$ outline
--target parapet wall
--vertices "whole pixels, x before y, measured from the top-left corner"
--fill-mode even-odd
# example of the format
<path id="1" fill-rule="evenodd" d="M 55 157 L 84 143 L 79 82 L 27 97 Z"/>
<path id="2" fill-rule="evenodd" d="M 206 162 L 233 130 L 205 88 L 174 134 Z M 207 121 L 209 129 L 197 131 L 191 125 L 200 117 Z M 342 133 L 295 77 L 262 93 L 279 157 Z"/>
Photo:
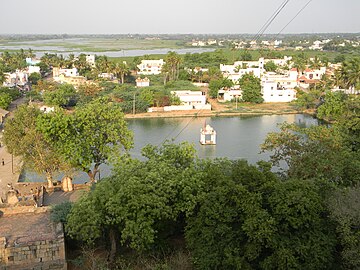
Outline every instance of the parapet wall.
<path id="1" fill-rule="evenodd" d="M 0 218 L 0 270 L 40 269 L 43 270 L 67 270 L 65 254 L 65 248 L 63 228 L 61 223 L 55 225 L 50 221 L 49 212 L 45 212 L 45 206 L 40 212 L 26 213 L 18 214 L 19 206 L 14 209 L 7 209 L 8 212 L 3 214 Z M 16 211 L 15 215 L 10 211 Z"/>
<path id="2" fill-rule="evenodd" d="M 30 242 L 18 246 L 6 247 L 6 241 L 4 236 L 0 240 L 0 270 L 36 269 L 47 270 L 52 270 L 59 269 L 63 270 L 67 269 L 65 258 L 64 239 L 50 240 Z"/>

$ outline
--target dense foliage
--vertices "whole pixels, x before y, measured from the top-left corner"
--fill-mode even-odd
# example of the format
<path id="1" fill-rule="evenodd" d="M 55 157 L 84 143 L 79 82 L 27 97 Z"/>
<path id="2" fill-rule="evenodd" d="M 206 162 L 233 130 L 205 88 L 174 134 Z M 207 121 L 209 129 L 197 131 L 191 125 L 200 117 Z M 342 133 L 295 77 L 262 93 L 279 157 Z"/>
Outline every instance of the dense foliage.
<path id="1" fill-rule="evenodd" d="M 261 93 L 261 88 L 260 79 L 251 74 L 245 74 L 239 79 L 239 83 L 242 90 L 242 100 L 245 102 L 258 103 L 262 103 L 263 99 Z"/>

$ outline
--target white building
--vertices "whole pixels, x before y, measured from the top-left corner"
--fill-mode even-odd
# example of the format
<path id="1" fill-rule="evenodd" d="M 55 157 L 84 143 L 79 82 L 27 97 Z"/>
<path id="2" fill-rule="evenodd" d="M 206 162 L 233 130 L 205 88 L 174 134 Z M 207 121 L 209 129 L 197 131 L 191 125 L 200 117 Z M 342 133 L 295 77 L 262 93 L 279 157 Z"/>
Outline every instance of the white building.
<path id="1" fill-rule="evenodd" d="M 282 44 L 282 40 L 275 40 L 274 43 L 274 47 L 278 47 Z"/>
<path id="2" fill-rule="evenodd" d="M 296 90 L 295 90 L 291 88 L 279 87 L 279 85 L 274 81 L 265 81 L 267 82 L 263 82 L 261 92 L 265 103 L 266 102 L 290 102 L 296 99 Z"/>
<path id="3" fill-rule="evenodd" d="M 316 41 L 315 42 L 314 40 L 313 45 L 312 45 L 308 48 L 311 50 L 321 50 L 323 49 L 322 42 L 318 40 Z"/>
<path id="4" fill-rule="evenodd" d="M 67 69 L 60 68 L 56 67 L 54 67 L 53 70 L 53 75 L 54 79 L 62 74 L 67 77 L 74 77 L 79 76 L 77 68 Z"/>
<path id="5" fill-rule="evenodd" d="M 150 86 L 150 81 L 146 76 L 145 78 L 141 79 L 143 78 L 137 78 L 136 81 L 136 87 L 146 87 Z"/>
<path id="6" fill-rule="evenodd" d="M 4 73 L 5 77 L 5 81 L 3 82 L 3 86 L 9 87 L 13 87 L 17 85 L 19 86 L 23 86 L 28 83 L 28 75 L 27 71 L 21 70 L 16 70 L 15 72 L 11 73 Z"/>
<path id="7" fill-rule="evenodd" d="M 100 78 L 111 80 L 117 79 L 116 78 L 116 76 L 112 73 L 101 73 L 97 76 Z"/>
<path id="8" fill-rule="evenodd" d="M 180 98 L 181 104 L 181 105 L 164 106 L 164 111 L 168 111 L 189 110 L 211 110 L 211 104 L 207 104 L 206 101 L 206 94 L 201 91 L 197 91 L 184 90 L 180 91 L 172 91 L 171 93 L 175 95 Z"/>
<path id="9" fill-rule="evenodd" d="M 27 68 L 27 72 L 29 75 L 33 73 L 37 73 L 40 74 L 40 67 L 38 66 L 28 66 Z"/>
<path id="10" fill-rule="evenodd" d="M 265 63 L 272 62 L 277 65 L 283 67 L 287 65 L 291 62 L 292 58 L 291 56 L 287 57 L 289 56 L 284 56 L 284 58 L 280 59 L 265 59 L 264 61 Z"/>
<path id="11" fill-rule="evenodd" d="M 298 86 L 298 73 L 297 69 L 293 68 L 284 75 L 271 72 L 264 73 L 261 79 L 261 84 L 268 82 L 274 82 L 276 83 L 278 88 L 294 88 Z"/>
<path id="12" fill-rule="evenodd" d="M 252 74 L 256 77 L 260 78 L 262 74 L 264 71 L 264 65 L 265 61 L 264 58 L 259 58 L 259 60 L 257 61 L 237 61 L 232 65 L 226 65 L 220 64 L 220 70 L 225 78 L 227 78 L 232 81 L 233 81 L 233 83 L 237 84 L 239 79 L 244 75 L 247 74 Z"/>
<path id="13" fill-rule="evenodd" d="M 218 92 L 218 101 L 221 102 L 225 102 L 235 100 L 240 100 L 242 97 L 242 90 L 238 89 L 230 88 L 232 89 L 220 89 Z"/>
<path id="14" fill-rule="evenodd" d="M 25 59 L 26 60 L 26 64 L 32 66 L 34 66 L 40 63 L 41 61 L 42 60 L 31 58 L 30 57 Z"/>
<path id="15" fill-rule="evenodd" d="M 298 86 L 298 77 L 299 73 L 298 73 L 297 69 L 293 68 L 284 75 L 271 72 L 265 73 L 261 79 L 261 92 L 263 96 L 264 102 L 290 102 L 296 99 L 296 91 L 294 88 Z"/>
<path id="16" fill-rule="evenodd" d="M 159 59 L 161 60 L 142 60 L 141 63 L 137 66 L 139 70 L 137 73 L 143 75 L 157 75 L 161 73 L 161 71 L 162 67 L 165 63 L 163 59 Z"/>
<path id="17" fill-rule="evenodd" d="M 91 67 L 95 67 L 95 55 L 91 55 L 89 54 L 87 55 L 86 56 L 86 61 Z"/>
<path id="18" fill-rule="evenodd" d="M 315 80 L 320 80 L 322 76 L 326 73 L 326 67 L 322 67 L 319 69 L 315 70 L 308 68 L 304 70 L 303 74 L 306 78 L 310 80 L 314 79 Z"/>

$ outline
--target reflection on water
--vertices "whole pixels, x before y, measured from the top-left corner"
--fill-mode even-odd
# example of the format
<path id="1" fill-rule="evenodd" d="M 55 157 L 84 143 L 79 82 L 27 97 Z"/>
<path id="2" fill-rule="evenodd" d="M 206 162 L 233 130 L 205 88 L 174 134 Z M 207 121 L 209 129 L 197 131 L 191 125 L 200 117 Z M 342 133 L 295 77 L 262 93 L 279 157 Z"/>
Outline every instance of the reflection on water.
<path id="1" fill-rule="evenodd" d="M 296 123 L 306 127 L 312 125 L 317 125 L 318 121 L 310 116 L 298 114 L 290 114 L 288 115 L 274 115 L 252 116 L 193 118 L 165 118 L 143 119 L 128 119 L 128 126 L 134 133 L 134 147 L 129 153 L 135 158 L 141 158 L 141 150 L 146 144 L 160 145 L 166 140 L 174 140 L 176 143 L 186 141 L 194 145 L 200 158 L 207 158 L 226 157 L 232 159 L 247 159 L 250 163 L 254 163 L 260 160 L 266 160 L 270 157 L 268 153 L 260 153 L 260 146 L 269 132 L 279 131 L 278 125 L 283 122 Z M 200 129 L 205 123 L 209 124 L 217 131 L 217 145 L 200 145 L 199 141 L 200 137 Z M 86 173 L 82 173 L 74 177 L 76 183 L 88 181 Z M 109 166 L 101 165 L 101 177 L 109 176 L 110 172 Z M 39 175 L 31 175 L 27 172 L 26 179 L 38 179 Z"/>

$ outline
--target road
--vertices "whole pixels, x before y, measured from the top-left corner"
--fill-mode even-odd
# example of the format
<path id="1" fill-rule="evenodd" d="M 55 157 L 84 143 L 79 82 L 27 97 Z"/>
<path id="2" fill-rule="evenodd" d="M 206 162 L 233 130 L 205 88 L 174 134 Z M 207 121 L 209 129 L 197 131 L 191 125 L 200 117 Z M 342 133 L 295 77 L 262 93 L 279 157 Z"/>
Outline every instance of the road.
<path id="1" fill-rule="evenodd" d="M 3 145 L 2 140 L 2 129 L 0 132 L 0 140 L 1 144 L 0 151 L 0 197 L 4 198 L 6 193 L 8 189 L 7 184 L 15 184 L 18 180 L 20 175 L 21 169 L 21 161 L 19 157 L 14 157 L 7 152 L 6 146 Z M 9 107 L 10 114 L 6 117 L 9 118 L 13 117 L 13 114 L 17 107 L 18 106 L 26 102 L 26 98 L 22 97 L 13 102 Z"/>

